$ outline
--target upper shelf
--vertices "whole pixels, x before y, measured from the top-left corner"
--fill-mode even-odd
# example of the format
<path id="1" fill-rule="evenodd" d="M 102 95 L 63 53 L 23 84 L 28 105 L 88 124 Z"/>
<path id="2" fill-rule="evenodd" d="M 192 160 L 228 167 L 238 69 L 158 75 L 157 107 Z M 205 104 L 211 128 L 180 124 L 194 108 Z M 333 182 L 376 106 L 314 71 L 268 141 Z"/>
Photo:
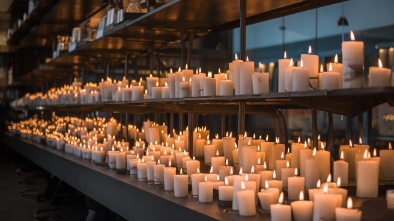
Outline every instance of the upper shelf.
<path id="1" fill-rule="evenodd" d="M 74 105 L 60 105 L 32 107 L 34 109 L 47 109 L 55 111 L 92 111 L 119 112 L 141 114 L 156 112 L 186 112 L 219 114 L 223 113 L 230 114 L 238 114 L 238 107 L 241 102 L 246 103 L 246 113 L 262 113 L 266 112 L 270 113 L 275 109 L 298 109 L 302 108 L 313 109 L 348 116 L 357 116 L 374 107 L 383 103 L 389 103 L 389 105 L 394 106 L 394 87 L 377 87 L 375 88 L 361 88 L 351 89 L 323 90 L 300 92 L 291 92 L 273 93 L 253 95 L 243 95 L 220 97 L 199 97 L 195 98 L 191 97 L 186 98 L 166 99 L 148 99 L 139 101 L 127 102 L 117 102 Z"/>

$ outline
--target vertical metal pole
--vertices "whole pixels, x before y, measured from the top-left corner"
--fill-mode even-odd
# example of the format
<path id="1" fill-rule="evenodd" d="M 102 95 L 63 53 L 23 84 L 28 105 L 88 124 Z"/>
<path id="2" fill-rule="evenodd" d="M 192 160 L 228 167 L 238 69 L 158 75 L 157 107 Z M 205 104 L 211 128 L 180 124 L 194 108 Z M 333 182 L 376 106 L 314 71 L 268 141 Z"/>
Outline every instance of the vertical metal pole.
<path id="1" fill-rule="evenodd" d="M 364 124 L 363 122 L 364 127 L 363 132 L 363 143 L 371 145 L 371 146 L 374 145 L 372 137 L 372 110 L 369 110 L 363 114 L 363 118 Z"/>
<path id="2" fill-rule="evenodd" d="M 194 113 L 192 108 L 190 108 L 188 112 L 188 126 L 189 130 L 188 139 L 188 147 L 186 147 L 191 154 L 195 155 L 195 153 L 193 151 L 193 129 L 195 124 L 194 123 Z"/>
<path id="3" fill-rule="evenodd" d="M 244 134 L 245 130 L 245 106 L 246 106 L 244 102 L 239 102 L 238 119 L 238 136 Z"/>
<path id="4" fill-rule="evenodd" d="M 240 48 L 241 60 L 246 60 L 246 0 L 240 0 Z"/>
<path id="5" fill-rule="evenodd" d="M 185 113 L 181 112 L 179 114 L 179 131 L 182 131 L 183 130 L 184 120 L 184 114 Z"/>
<path id="6" fill-rule="evenodd" d="M 154 59 L 154 49 L 153 42 L 151 46 L 150 57 L 150 73 L 153 74 Z"/>
<path id="7" fill-rule="evenodd" d="M 191 59 L 193 44 L 194 37 L 194 33 L 193 31 L 189 33 L 189 41 L 187 53 L 186 63 L 190 68 Z"/>
<path id="8" fill-rule="evenodd" d="M 124 141 L 128 141 L 129 140 L 128 133 L 129 118 L 129 114 L 127 113 L 125 113 L 125 128 L 126 132 L 125 135 L 126 135 L 124 139 L 126 140 Z"/>
<path id="9" fill-rule="evenodd" d="M 333 114 L 331 113 L 327 113 L 328 115 L 328 129 L 327 142 L 326 140 L 327 144 L 327 150 L 331 152 L 332 151 L 333 139 Z"/>
<path id="10" fill-rule="evenodd" d="M 125 55 L 124 73 L 124 75 L 127 79 L 128 77 L 128 65 L 129 57 L 127 53 Z"/>
<path id="11" fill-rule="evenodd" d="M 110 75 L 110 66 L 109 61 L 106 65 L 106 77 L 109 77 Z"/>
<path id="12" fill-rule="evenodd" d="M 225 131 L 226 127 L 225 129 L 226 117 L 226 116 L 227 115 L 223 114 L 221 116 L 221 137 L 224 137 L 226 132 Z"/>
<path id="13" fill-rule="evenodd" d="M 359 136 L 357 137 L 362 138 L 363 138 L 364 134 L 363 129 L 364 129 L 363 122 L 363 114 L 362 114 L 358 116 L 358 124 Z M 354 143 L 356 143 L 355 141 Z"/>
<path id="14" fill-rule="evenodd" d="M 168 133 L 171 134 L 172 134 L 172 132 L 174 128 L 174 112 L 170 112 L 170 116 L 169 129 Z"/>
<path id="15" fill-rule="evenodd" d="M 318 147 L 318 132 L 317 115 L 317 111 L 313 109 L 311 110 L 312 116 L 312 122 L 313 138 L 313 147 L 317 147 L 315 148 L 318 149 L 321 147 Z"/>

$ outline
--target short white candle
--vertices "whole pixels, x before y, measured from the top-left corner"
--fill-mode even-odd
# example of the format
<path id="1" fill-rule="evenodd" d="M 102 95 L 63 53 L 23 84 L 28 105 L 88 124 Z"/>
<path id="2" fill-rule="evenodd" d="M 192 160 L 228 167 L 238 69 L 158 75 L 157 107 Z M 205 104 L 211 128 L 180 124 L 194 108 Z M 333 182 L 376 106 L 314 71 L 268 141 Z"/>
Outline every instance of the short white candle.
<path id="1" fill-rule="evenodd" d="M 291 203 L 291 206 L 294 217 L 294 220 L 297 221 L 312 220 L 313 216 L 313 202 L 311 201 L 304 201 L 304 195 L 303 191 L 300 191 L 299 194 L 299 201 L 295 201 Z"/>
<path id="2" fill-rule="evenodd" d="M 241 190 L 237 192 L 238 203 L 239 213 L 242 216 L 252 216 L 256 214 L 255 198 L 254 194 L 255 196 L 254 190 L 246 190 L 245 188 L 245 184 L 242 180 L 241 182 Z"/>
<path id="3" fill-rule="evenodd" d="M 386 87 L 391 85 L 390 79 L 392 71 L 391 70 L 387 68 L 383 68 L 383 66 L 381 61 L 379 58 L 378 63 L 378 67 L 371 67 L 369 68 L 369 72 L 368 79 L 369 79 L 368 83 L 369 87 Z"/>
<path id="4" fill-rule="evenodd" d="M 364 157 L 365 161 L 359 161 L 358 164 L 357 185 L 357 194 L 356 192 L 357 197 L 366 197 L 375 198 L 378 196 L 378 192 L 379 184 L 378 186 L 379 178 L 379 167 L 378 162 L 370 160 L 367 159 L 368 151 L 369 150 L 365 150 Z"/>
<path id="5" fill-rule="evenodd" d="M 213 200 L 213 183 L 209 181 L 207 181 L 207 177 L 205 175 L 205 181 L 203 182 L 199 182 L 199 202 L 212 202 Z"/>
<path id="6" fill-rule="evenodd" d="M 253 90 L 253 94 L 262 94 L 269 93 L 269 74 L 268 72 L 262 73 L 256 72 L 252 74 Z"/>
<path id="7" fill-rule="evenodd" d="M 352 209 L 353 205 L 351 197 L 348 197 L 347 204 L 347 208 L 337 208 L 335 209 L 335 213 L 336 221 L 359 221 L 361 220 L 362 212 L 356 209 Z"/>
<path id="8" fill-rule="evenodd" d="M 188 195 L 188 176 L 183 174 L 182 167 L 180 170 L 180 174 L 178 175 L 174 175 L 174 196 L 177 197 L 187 197 Z"/>
<path id="9" fill-rule="evenodd" d="M 228 180 L 229 179 L 225 178 L 225 184 L 224 186 L 220 186 L 218 190 L 219 190 L 219 200 L 224 201 L 232 201 L 233 197 L 233 186 L 229 186 L 228 184 Z"/>
<path id="10" fill-rule="evenodd" d="M 173 191 L 174 189 L 174 176 L 176 173 L 176 169 L 175 167 L 171 167 L 171 160 L 169 163 L 169 167 L 165 167 L 164 170 L 164 190 L 169 191 Z"/>
<path id="11" fill-rule="evenodd" d="M 270 205 L 271 216 L 271 220 L 274 221 L 291 221 L 291 206 L 287 205 L 283 205 L 283 193 L 281 193 L 279 199 L 278 204 L 274 204 Z"/>

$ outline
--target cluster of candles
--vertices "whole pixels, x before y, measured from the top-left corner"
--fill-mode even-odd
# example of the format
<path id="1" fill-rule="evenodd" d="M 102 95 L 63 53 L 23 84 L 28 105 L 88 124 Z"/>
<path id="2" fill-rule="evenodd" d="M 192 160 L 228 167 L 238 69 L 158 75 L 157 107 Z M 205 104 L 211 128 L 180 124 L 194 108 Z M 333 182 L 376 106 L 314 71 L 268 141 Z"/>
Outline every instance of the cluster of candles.
<path id="1" fill-rule="evenodd" d="M 204 157 L 204 162 L 211 166 L 208 174 L 200 173 L 201 162 L 187 152 L 189 131 L 185 130 L 176 134 L 173 130 L 173 138 L 167 132 L 167 127 L 151 121 L 144 121 L 140 132 L 134 125 L 128 125 L 128 130 L 113 119 L 106 120 L 102 118 L 80 119 L 73 117 L 53 117 L 52 121 L 45 121 L 34 118 L 17 123 L 9 127 L 9 131 L 20 134 L 22 138 L 33 139 L 39 142 L 46 141 L 47 145 L 76 156 L 100 164 L 105 164 L 119 171 L 129 171 L 131 176 L 137 176 L 139 181 L 147 181 L 152 184 L 162 184 L 165 191 L 173 191 L 175 197 L 185 197 L 189 196 L 188 185 L 192 185 L 192 196 L 198 198 L 200 202 L 213 202 L 215 188 L 218 192 L 218 200 L 231 203 L 233 209 L 238 211 L 241 216 L 250 216 L 255 214 L 258 200 L 263 211 L 270 211 L 272 220 L 291 220 L 292 213 L 296 220 L 311 219 L 328 219 L 347 220 L 351 217 L 360 221 L 361 211 L 341 208 L 346 206 L 347 190 L 340 187 L 341 183 L 346 185 L 349 179 L 357 179 L 357 197 L 377 197 L 379 179 L 394 180 L 393 168 L 394 152 L 389 145 L 389 150 L 380 150 L 381 157 L 376 157 L 376 151 L 371 159 L 368 145 L 358 144 L 340 145 L 341 160 L 334 161 L 332 177 L 330 169 L 330 152 L 324 149 L 325 142 L 319 142 L 320 149 L 313 148 L 309 140 L 303 144 L 299 141 L 291 144 L 291 152 L 285 153 L 285 145 L 279 143 L 278 137 L 274 143 L 261 138 L 249 137 L 245 134 L 240 136 L 237 142 L 229 132 L 222 140 L 217 137 L 209 141 L 209 131 L 204 128 L 196 128 L 193 133 L 194 156 Z M 136 141 L 130 149 L 128 142 L 115 140 L 120 133 L 128 133 L 129 137 Z M 283 205 L 283 189 L 287 189 L 287 198 L 292 205 Z M 304 190 L 308 193 L 309 201 L 304 200 Z M 327 180 L 321 187 L 320 180 Z M 232 173 L 239 170 L 237 176 Z"/>

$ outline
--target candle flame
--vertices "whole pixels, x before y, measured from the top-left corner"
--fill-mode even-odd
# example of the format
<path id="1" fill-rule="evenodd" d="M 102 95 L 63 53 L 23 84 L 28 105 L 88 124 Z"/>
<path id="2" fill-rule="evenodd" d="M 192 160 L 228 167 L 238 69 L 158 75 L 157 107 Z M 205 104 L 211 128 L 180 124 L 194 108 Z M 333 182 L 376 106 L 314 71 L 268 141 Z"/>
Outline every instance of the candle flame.
<path id="1" fill-rule="evenodd" d="M 268 189 L 269 187 L 268 181 L 266 179 L 265 181 L 265 189 Z"/>
<path id="2" fill-rule="evenodd" d="M 287 57 L 287 53 L 288 52 L 284 51 L 284 59 L 288 58 Z"/>
<path id="3" fill-rule="evenodd" d="M 278 144 L 280 142 L 279 137 L 276 137 L 275 139 L 275 143 Z"/>
<path id="4" fill-rule="evenodd" d="M 324 71 L 323 66 L 323 64 L 321 64 L 320 67 L 320 72 L 323 72 Z"/>
<path id="5" fill-rule="evenodd" d="M 334 63 L 338 63 L 338 55 L 336 54 L 334 58 Z"/>
<path id="6" fill-rule="evenodd" d="M 242 166 L 241 168 L 240 166 L 239 175 L 241 176 L 243 172 Z"/>
<path id="7" fill-rule="evenodd" d="M 241 186 L 242 190 L 245 190 L 245 185 L 243 181 L 241 181 Z"/>
<path id="8" fill-rule="evenodd" d="M 331 182 L 332 178 L 331 174 L 329 174 L 327 178 L 327 183 Z"/>
<path id="9" fill-rule="evenodd" d="M 329 72 L 332 72 L 332 63 L 330 61 L 329 68 Z"/>
<path id="10" fill-rule="evenodd" d="M 219 156 L 219 153 L 217 149 L 216 154 L 216 156 Z"/>
<path id="11" fill-rule="evenodd" d="M 350 197 L 348 197 L 347 202 L 347 207 L 348 209 L 352 209 L 353 205 L 352 198 Z"/>
<path id="12" fill-rule="evenodd" d="M 181 68 L 179 66 L 178 71 L 179 72 L 181 72 Z"/>
<path id="13" fill-rule="evenodd" d="M 168 85 L 166 81 L 165 83 L 165 87 L 168 87 Z"/>
<path id="14" fill-rule="evenodd" d="M 290 168 L 290 166 L 289 161 L 286 161 L 286 168 Z"/>
<path id="15" fill-rule="evenodd" d="M 362 139 L 363 138 L 359 137 L 359 144 L 362 144 Z"/>
<path id="16" fill-rule="evenodd" d="M 247 136 L 247 132 L 245 130 L 244 136 L 244 140 Z"/>
<path id="17" fill-rule="evenodd" d="M 251 169 L 251 174 L 254 174 L 254 164 Z"/>
<path id="18" fill-rule="evenodd" d="M 295 176 L 298 176 L 298 168 L 295 168 L 294 173 Z"/>
<path id="19" fill-rule="evenodd" d="M 312 54 L 312 49 L 311 45 L 309 45 L 308 52 L 308 54 Z"/>
<path id="20" fill-rule="evenodd" d="M 264 170 L 268 169 L 267 168 L 266 162 L 264 160 L 264 164 L 263 167 L 264 165 Z"/>
<path id="21" fill-rule="evenodd" d="M 282 152 L 281 155 L 281 160 L 285 159 L 284 158 L 284 152 Z"/>
<path id="22" fill-rule="evenodd" d="M 273 180 L 276 180 L 276 170 L 274 170 L 273 173 Z"/>
<path id="23" fill-rule="evenodd" d="M 234 143 L 234 144 L 235 149 L 239 148 L 238 147 L 237 143 Z"/>
<path id="24" fill-rule="evenodd" d="M 355 37 L 353 31 L 350 31 L 350 35 L 351 41 L 355 41 Z"/>
<path id="25" fill-rule="evenodd" d="M 224 78 L 225 76 L 225 80 L 227 80 L 227 74 L 225 72 Z"/>
<path id="26" fill-rule="evenodd" d="M 384 67 L 383 66 L 381 59 L 379 57 L 378 62 L 378 67 L 380 68 Z"/>
<path id="27" fill-rule="evenodd" d="M 157 164 L 160 164 L 161 163 L 160 159 L 158 159 Z"/>
<path id="28" fill-rule="evenodd" d="M 236 52 L 235 55 L 235 60 L 238 60 L 238 56 Z"/>
<path id="29" fill-rule="evenodd" d="M 170 72 L 172 75 L 173 71 L 172 68 L 170 68 Z"/>
<path id="30" fill-rule="evenodd" d="M 207 76 L 208 78 L 212 78 L 212 72 L 209 71 Z"/>
<path id="31" fill-rule="evenodd" d="M 180 175 L 184 174 L 183 173 L 182 167 L 180 170 Z"/>
<path id="32" fill-rule="evenodd" d="M 226 159 L 226 163 L 225 163 L 227 167 L 228 165 L 228 159 Z"/>
<path id="33" fill-rule="evenodd" d="M 210 170 L 210 174 L 214 173 L 213 172 L 213 166 L 211 166 Z"/>
<path id="34" fill-rule="evenodd" d="M 316 153 L 316 148 L 314 148 L 313 151 L 312 156 L 315 157 Z"/>
<path id="35" fill-rule="evenodd" d="M 197 174 L 200 174 L 200 170 L 201 169 L 197 168 Z"/>
<path id="36" fill-rule="evenodd" d="M 249 181 L 248 174 L 246 174 L 245 179 L 246 183 L 247 182 Z"/>
<path id="37" fill-rule="evenodd" d="M 299 196 L 299 200 L 302 201 L 304 200 L 304 193 L 301 189 Z"/>
<path id="38" fill-rule="evenodd" d="M 367 148 L 364 152 L 363 158 L 365 161 L 368 157 L 368 152 Z"/>
<path id="39" fill-rule="evenodd" d="M 205 178 L 204 179 L 206 183 L 207 181 L 207 176 L 205 174 Z"/>
<path id="40" fill-rule="evenodd" d="M 377 155 L 376 148 L 374 148 L 373 155 L 373 157 L 376 157 Z"/>
<path id="41" fill-rule="evenodd" d="M 185 67 L 186 71 L 188 68 L 188 64 L 186 64 Z"/>
<path id="42" fill-rule="evenodd" d="M 282 204 L 283 202 L 283 200 L 284 196 L 282 191 L 279 197 L 278 204 Z"/>
<path id="43" fill-rule="evenodd" d="M 246 62 L 250 61 L 249 60 L 248 55 L 246 58 Z"/>
<path id="44" fill-rule="evenodd" d="M 339 188 L 341 185 L 341 178 L 339 176 L 337 179 L 337 187 Z"/>
<path id="45" fill-rule="evenodd" d="M 258 164 L 259 166 L 261 161 L 259 157 L 258 159 Z"/>
<path id="46" fill-rule="evenodd" d="M 324 152 L 325 146 L 324 148 L 324 144 L 325 143 L 321 142 L 321 148 Z"/>
<path id="47" fill-rule="evenodd" d="M 169 167 L 171 167 L 171 160 L 169 160 Z"/>
<path id="48" fill-rule="evenodd" d="M 301 69 L 303 66 L 303 60 L 301 58 L 300 65 Z"/>
<path id="49" fill-rule="evenodd" d="M 293 59 L 291 59 L 289 65 L 290 66 L 294 66 L 294 62 Z"/>
<path id="50" fill-rule="evenodd" d="M 352 142 L 353 141 L 349 140 L 349 145 L 351 149 L 353 146 Z"/>
<path id="51" fill-rule="evenodd" d="M 317 189 L 320 189 L 321 183 L 320 179 L 318 179 L 317 184 Z"/>
<path id="52" fill-rule="evenodd" d="M 341 151 L 340 159 L 343 160 L 344 160 L 344 153 L 345 152 Z"/>
<path id="53" fill-rule="evenodd" d="M 389 144 L 388 149 L 391 150 L 392 150 L 392 145 L 390 141 Z"/>
<path id="54" fill-rule="evenodd" d="M 298 137 L 298 143 L 302 142 L 301 141 L 300 137 Z"/>
<path id="55" fill-rule="evenodd" d="M 228 186 L 228 179 L 229 178 L 225 177 L 225 186 Z"/>
<path id="56" fill-rule="evenodd" d="M 325 185 L 323 188 L 323 193 L 327 194 L 328 192 L 328 185 Z"/>
<path id="57" fill-rule="evenodd" d="M 231 167 L 230 170 L 230 175 L 233 175 L 233 167 Z"/>
<path id="58" fill-rule="evenodd" d="M 252 145 L 251 144 L 251 140 L 248 140 L 248 146 Z"/>

